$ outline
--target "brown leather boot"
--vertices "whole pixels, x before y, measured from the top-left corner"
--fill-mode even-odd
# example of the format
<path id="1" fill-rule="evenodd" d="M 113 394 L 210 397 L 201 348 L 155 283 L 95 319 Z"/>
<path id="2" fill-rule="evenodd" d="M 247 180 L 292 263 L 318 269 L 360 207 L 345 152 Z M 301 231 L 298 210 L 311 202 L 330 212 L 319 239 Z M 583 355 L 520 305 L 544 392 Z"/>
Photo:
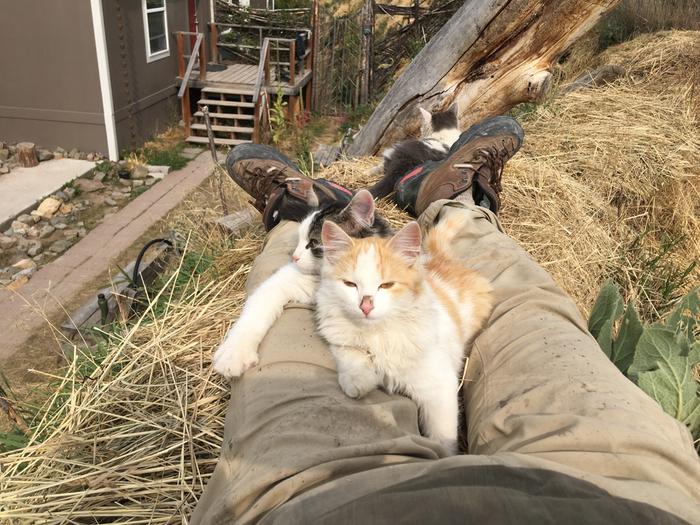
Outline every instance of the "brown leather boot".
<path id="1" fill-rule="evenodd" d="M 237 184 L 253 198 L 251 204 L 262 213 L 264 226 L 268 231 L 282 220 L 291 220 L 300 221 L 313 210 L 338 202 L 348 202 L 352 196 L 351 191 L 326 179 L 311 179 L 301 174 L 295 164 L 284 155 L 268 146 L 256 144 L 244 144 L 236 147 L 228 154 L 226 164 L 228 173 Z"/>
<path id="2" fill-rule="evenodd" d="M 417 218 L 432 202 L 442 199 L 451 199 L 467 190 L 471 190 L 475 204 L 489 208 L 496 214 L 501 206 L 500 192 L 503 166 L 521 147 L 524 135 L 522 128 L 513 118 L 500 116 L 487 119 L 476 124 L 463 133 L 452 147 L 448 156 L 445 160 L 437 162 L 427 162 L 407 174 L 395 185 L 395 202 Z"/>

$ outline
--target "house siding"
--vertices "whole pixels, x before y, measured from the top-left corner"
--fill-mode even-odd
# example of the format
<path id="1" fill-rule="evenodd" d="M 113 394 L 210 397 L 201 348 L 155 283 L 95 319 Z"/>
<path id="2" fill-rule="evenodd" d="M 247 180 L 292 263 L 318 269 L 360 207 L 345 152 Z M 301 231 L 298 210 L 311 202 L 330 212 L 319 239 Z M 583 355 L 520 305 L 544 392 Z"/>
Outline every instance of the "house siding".
<path id="1" fill-rule="evenodd" d="M 107 145 L 90 3 L 84 0 L 27 0 L 17 1 L 3 0 L 0 4 L 3 23 L 0 32 L 0 69 L 2 76 L 0 83 L 0 140 L 12 142 L 29 141 L 51 148 L 58 146 L 107 154 Z"/>
<path id="2" fill-rule="evenodd" d="M 149 138 L 179 120 L 179 104 L 176 95 L 177 55 L 174 31 L 188 31 L 187 0 L 166 0 L 170 52 L 169 56 L 147 63 L 147 52 L 141 0 L 121 1 L 121 24 L 114 1 L 103 0 L 107 44 L 119 150 L 131 149 L 137 147 Z M 200 0 L 198 12 L 200 31 L 207 33 L 207 24 L 209 20 L 209 2 Z M 121 49 L 122 34 L 125 45 L 124 56 Z"/>

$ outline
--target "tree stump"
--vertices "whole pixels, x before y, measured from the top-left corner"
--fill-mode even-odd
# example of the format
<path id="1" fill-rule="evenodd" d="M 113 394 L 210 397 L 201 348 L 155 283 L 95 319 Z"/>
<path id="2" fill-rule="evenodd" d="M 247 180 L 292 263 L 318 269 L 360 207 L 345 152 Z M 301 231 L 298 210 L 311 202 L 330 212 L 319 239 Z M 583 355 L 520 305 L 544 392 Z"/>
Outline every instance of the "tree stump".
<path id="1" fill-rule="evenodd" d="M 381 148 L 419 133 L 421 121 L 417 106 L 434 111 L 448 108 L 453 102 L 458 102 L 460 128 L 464 129 L 488 116 L 502 114 L 521 102 L 541 102 L 551 84 L 551 70 L 563 52 L 599 20 L 602 15 L 617 4 L 619 0 L 482 0 L 466 2 L 428 43 L 399 77 L 355 138 L 347 152 L 351 156 L 373 155 Z"/>
<path id="2" fill-rule="evenodd" d="M 22 142 L 17 144 L 16 149 L 17 147 L 17 159 L 19 163 L 22 167 L 33 167 L 39 164 L 38 156 L 36 151 L 36 147 L 34 143 L 26 142 Z"/>

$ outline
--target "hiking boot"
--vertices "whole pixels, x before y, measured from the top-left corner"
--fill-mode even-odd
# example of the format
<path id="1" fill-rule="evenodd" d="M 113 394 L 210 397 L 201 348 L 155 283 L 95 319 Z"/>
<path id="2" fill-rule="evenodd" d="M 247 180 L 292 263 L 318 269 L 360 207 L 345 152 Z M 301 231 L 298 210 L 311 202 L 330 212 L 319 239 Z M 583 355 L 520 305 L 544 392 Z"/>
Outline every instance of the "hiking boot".
<path id="1" fill-rule="evenodd" d="M 257 144 L 242 144 L 232 149 L 227 156 L 226 163 L 227 170 L 232 179 L 247 193 L 254 199 L 250 203 L 262 214 L 265 227 L 268 231 L 282 220 L 300 221 L 314 209 L 324 207 L 335 202 L 349 202 L 352 196 L 350 190 L 325 179 L 312 179 L 301 174 L 295 163 L 281 153 L 268 146 Z"/>
<path id="2" fill-rule="evenodd" d="M 523 143 L 524 133 L 518 122 L 509 117 L 499 116 L 486 119 L 474 125 L 464 132 L 451 148 L 447 158 L 442 161 L 429 161 L 414 169 L 399 180 L 395 187 L 395 202 L 417 218 L 432 202 L 442 199 L 451 199 L 470 189 L 475 203 L 488 208 L 496 214 L 501 206 L 500 192 L 503 166 L 519 149 Z"/>

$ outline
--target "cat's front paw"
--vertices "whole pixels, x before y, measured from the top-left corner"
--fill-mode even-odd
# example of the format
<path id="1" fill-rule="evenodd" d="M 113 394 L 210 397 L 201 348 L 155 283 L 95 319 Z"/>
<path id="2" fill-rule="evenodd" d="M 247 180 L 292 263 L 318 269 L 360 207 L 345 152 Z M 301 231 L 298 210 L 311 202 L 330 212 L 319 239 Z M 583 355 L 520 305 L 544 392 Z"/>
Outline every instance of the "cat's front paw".
<path id="1" fill-rule="evenodd" d="M 213 358 L 212 364 L 216 372 L 228 378 L 240 377 L 244 372 L 258 364 L 259 360 L 257 344 L 251 342 L 240 340 L 233 341 L 225 340 L 217 350 Z"/>
<path id="2" fill-rule="evenodd" d="M 376 375 L 368 373 L 357 373 L 341 372 L 338 376 L 339 384 L 343 392 L 350 398 L 359 399 L 375 388 L 377 385 Z"/>

